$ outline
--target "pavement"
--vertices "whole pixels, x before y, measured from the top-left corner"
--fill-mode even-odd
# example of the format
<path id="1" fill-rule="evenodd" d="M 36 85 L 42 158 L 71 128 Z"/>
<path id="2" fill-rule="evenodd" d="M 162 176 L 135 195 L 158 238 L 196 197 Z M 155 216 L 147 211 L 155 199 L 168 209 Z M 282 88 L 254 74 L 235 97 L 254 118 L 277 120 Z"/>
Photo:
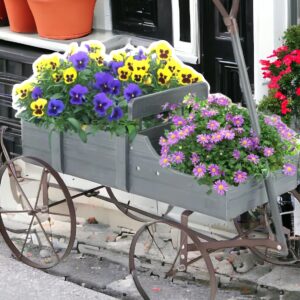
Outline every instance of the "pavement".
<path id="1" fill-rule="evenodd" d="M 0 299 L 6 300 L 15 299 L 29 300 L 34 299 L 87 299 L 116 299 L 133 300 L 142 299 L 134 285 L 131 275 L 128 275 L 128 254 L 133 232 L 129 229 L 121 228 L 115 232 L 105 225 L 97 224 L 82 224 L 77 227 L 77 239 L 75 247 L 67 259 L 45 273 L 26 266 L 10 258 L 9 252 L 5 245 L 0 240 Z M 236 300 L 248 299 L 293 300 L 300 299 L 300 268 L 273 266 L 268 264 L 260 265 L 249 252 L 245 251 L 226 253 L 219 252 L 211 257 L 217 274 L 219 285 L 217 299 Z M 162 275 L 165 267 L 158 259 L 159 255 L 155 252 L 148 252 L 148 256 L 141 255 L 145 248 L 145 240 L 137 244 L 136 263 L 140 278 L 151 299 L 191 300 L 195 299 L 205 300 L 209 299 L 208 275 L 205 266 L 201 260 L 191 267 L 189 272 L 181 272 L 173 280 L 167 279 Z M 165 260 L 168 262 L 168 255 L 173 253 L 173 244 L 165 232 L 159 241 L 161 248 L 167 249 Z M 160 228 L 159 232 L 164 232 L 164 228 Z"/>

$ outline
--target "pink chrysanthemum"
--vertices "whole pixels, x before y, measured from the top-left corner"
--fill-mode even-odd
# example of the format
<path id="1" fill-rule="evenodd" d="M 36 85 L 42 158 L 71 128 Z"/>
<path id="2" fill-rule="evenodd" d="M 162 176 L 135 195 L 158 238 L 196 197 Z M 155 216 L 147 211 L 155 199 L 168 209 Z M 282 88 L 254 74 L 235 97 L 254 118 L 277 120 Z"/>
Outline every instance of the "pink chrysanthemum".
<path id="1" fill-rule="evenodd" d="M 206 171 L 206 167 L 205 164 L 200 164 L 196 166 L 195 166 L 193 170 L 193 172 L 194 176 L 198 178 L 203 178 L 201 177 L 205 176 Z"/>
<path id="2" fill-rule="evenodd" d="M 242 183 L 246 181 L 248 177 L 246 172 L 244 172 L 240 170 L 239 170 L 235 172 L 234 175 L 234 182 L 237 183 Z"/>
<path id="3" fill-rule="evenodd" d="M 283 165 L 283 173 L 288 176 L 293 176 L 295 175 L 297 170 L 296 166 L 290 163 L 287 163 Z"/>

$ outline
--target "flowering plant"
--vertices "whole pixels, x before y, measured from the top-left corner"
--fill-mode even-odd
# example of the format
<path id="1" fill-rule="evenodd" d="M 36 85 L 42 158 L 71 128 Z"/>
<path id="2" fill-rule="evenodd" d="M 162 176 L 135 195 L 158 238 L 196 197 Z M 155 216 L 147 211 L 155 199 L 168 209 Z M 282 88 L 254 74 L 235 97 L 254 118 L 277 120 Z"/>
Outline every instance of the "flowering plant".
<path id="1" fill-rule="evenodd" d="M 175 56 L 173 48 L 166 42 L 162 41 L 151 44 L 149 48 L 128 46 L 122 49 L 112 51 L 109 55 L 106 54 L 104 45 L 96 40 L 82 43 L 80 47 L 75 43 L 71 44 L 65 54 L 56 53 L 42 56 L 33 64 L 34 73 L 32 77 L 20 84 L 15 85 L 13 90 L 14 108 L 18 110 L 18 115 L 25 120 L 47 128 L 53 128 L 59 131 L 76 131 L 82 140 L 86 141 L 88 134 L 101 130 L 109 131 L 118 135 L 127 134 L 131 137 L 135 136 L 139 122 L 127 120 L 128 104 L 133 98 L 143 95 L 182 85 L 186 85 L 203 80 L 202 76 L 193 69 L 185 65 Z"/>
<path id="2" fill-rule="evenodd" d="M 278 116 L 270 116 L 258 115 L 261 128 L 261 138 L 257 137 L 251 128 L 249 115 L 247 110 L 232 103 L 228 98 L 221 94 L 211 94 L 206 101 L 190 95 L 186 96 L 181 106 L 171 112 L 171 128 L 165 132 L 165 136 L 160 138 L 161 152 L 160 163 L 162 167 L 171 167 L 188 174 L 193 174 L 200 184 L 205 184 L 213 188 L 219 195 L 224 195 L 231 184 L 237 186 L 247 180 L 249 176 L 267 176 L 270 172 L 281 169 L 285 175 L 295 175 L 297 167 L 290 162 L 287 156 L 297 152 L 296 133 L 285 125 Z"/>
<path id="3" fill-rule="evenodd" d="M 269 56 L 268 59 L 259 61 L 262 63 L 263 77 L 271 80 L 268 85 L 269 89 L 269 95 L 263 99 L 260 105 L 260 110 L 275 113 L 283 117 L 284 121 L 289 124 L 291 120 L 291 116 L 300 116 L 300 57 L 299 40 L 300 26 L 296 26 L 288 29 L 285 34 L 284 41 L 284 45 L 273 51 L 272 55 Z"/>

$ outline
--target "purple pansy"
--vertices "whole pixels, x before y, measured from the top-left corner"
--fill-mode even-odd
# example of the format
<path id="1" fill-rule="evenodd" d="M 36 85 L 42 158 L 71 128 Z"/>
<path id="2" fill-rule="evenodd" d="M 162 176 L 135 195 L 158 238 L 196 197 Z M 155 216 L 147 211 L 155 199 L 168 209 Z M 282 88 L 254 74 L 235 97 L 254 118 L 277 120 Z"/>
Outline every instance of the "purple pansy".
<path id="1" fill-rule="evenodd" d="M 214 164 L 211 164 L 208 168 L 209 172 L 211 176 L 217 176 L 221 175 L 221 171 L 218 165 Z"/>
<path id="2" fill-rule="evenodd" d="M 296 166 L 290 163 L 285 163 L 283 166 L 283 173 L 288 176 L 293 176 L 295 175 L 297 170 Z"/>
<path id="3" fill-rule="evenodd" d="M 117 107 L 114 107 L 111 113 L 108 117 L 108 120 L 111 121 L 116 121 L 122 118 L 123 116 L 123 111 L 120 107 L 116 106 Z"/>
<path id="4" fill-rule="evenodd" d="M 198 178 L 200 178 L 204 177 L 206 172 L 206 168 L 205 164 L 202 164 L 202 163 L 194 167 L 193 172 L 194 176 Z"/>
<path id="5" fill-rule="evenodd" d="M 121 83 L 120 81 L 115 79 L 115 80 L 109 82 L 110 92 L 112 95 L 116 95 L 116 96 L 120 94 L 121 88 Z"/>
<path id="6" fill-rule="evenodd" d="M 36 86 L 33 90 L 31 94 L 32 99 L 37 100 L 37 99 L 42 97 L 43 93 L 42 89 L 40 87 Z"/>
<path id="7" fill-rule="evenodd" d="M 127 101 L 128 102 L 132 99 L 142 95 L 142 91 L 137 84 L 131 83 L 124 89 L 124 97 Z"/>
<path id="8" fill-rule="evenodd" d="M 173 154 L 171 159 L 173 163 L 179 164 L 183 162 L 185 158 L 185 156 L 183 152 L 179 151 L 178 151 Z"/>
<path id="9" fill-rule="evenodd" d="M 238 160 L 240 157 L 240 150 L 239 152 L 236 148 L 233 152 L 233 154 L 232 154 L 235 159 Z"/>
<path id="10" fill-rule="evenodd" d="M 134 56 L 134 59 L 140 61 L 140 60 L 144 60 L 147 59 L 147 56 L 145 56 L 143 49 L 139 49 L 139 50 L 138 54 Z"/>
<path id="11" fill-rule="evenodd" d="M 118 70 L 119 68 L 124 66 L 124 62 L 122 61 L 116 62 L 118 61 L 111 60 L 113 61 L 110 61 L 108 65 L 111 69 L 113 73 L 113 74 L 117 75 L 118 74 Z"/>
<path id="12" fill-rule="evenodd" d="M 265 147 L 263 150 L 264 155 L 265 157 L 269 157 L 273 155 L 274 153 L 274 148 L 269 147 Z"/>
<path id="13" fill-rule="evenodd" d="M 55 117 L 59 116 L 63 111 L 65 106 L 63 102 L 64 101 L 62 101 L 58 99 L 50 99 L 49 104 L 48 102 L 48 107 L 47 112 L 48 116 Z"/>
<path id="14" fill-rule="evenodd" d="M 259 162 L 259 157 L 257 155 L 253 154 L 249 154 L 247 157 L 248 161 L 253 162 L 251 163 L 258 164 Z"/>
<path id="15" fill-rule="evenodd" d="M 70 103 L 74 105 L 79 105 L 83 104 L 84 99 L 85 101 L 85 96 L 88 92 L 88 88 L 79 84 L 77 84 L 69 91 L 70 99 Z"/>
<path id="16" fill-rule="evenodd" d="M 248 177 L 248 174 L 247 173 L 240 170 L 239 170 L 235 172 L 234 175 L 234 182 L 237 183 L 242 183 L 246 181 Z"/>
<path id="17" fill-rule="evenodd" d="M 234 125 L 234 126 L 238 127 L 242 127 L 244 123 L 244 119 L 242 115 L 235 115 L 237 116 L 233 116 L 231 120 Z"/>
<path id="18" fill-rule="evenodd" d="M 111 84 L 114 80 L 114 77 L 110 74 L 106 72 L 99 72 L 94 75 L 95 81 L 95 88 L 104 93 L 111 93 Z"/>
<path id="19" fill-rule="evenodd" d="M 93 103 L 95 112 L 101 117 L 105 116 L 106 114 L 107 109 L 113 105 L 113 101 L 107 97 L 105 93 L 100 93 L 94 96 Z"/>
<path id="20" fill-rule="evenodd" d="M 214 183 L 213 187 L 216 192 L 220 195 L 225 195 L 225 194 L 228 190 L 229 187 L 226 181 L 224 180 L 218 180 Z"/>
<path id="21" fill-rule="evenodd" d="M 87 66 L 89 61 L 89 57 L 87 53 L 83 51 L 80 51 L 76 53 L 69 57 L 69 59 L 72 63 L 77 71 L 83 71 Z"/>

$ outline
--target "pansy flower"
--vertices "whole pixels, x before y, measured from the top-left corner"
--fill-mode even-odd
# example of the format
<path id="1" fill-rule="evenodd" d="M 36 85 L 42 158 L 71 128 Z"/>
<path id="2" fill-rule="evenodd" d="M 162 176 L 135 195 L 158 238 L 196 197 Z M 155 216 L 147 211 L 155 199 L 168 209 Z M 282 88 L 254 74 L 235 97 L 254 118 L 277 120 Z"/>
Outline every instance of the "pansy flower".
<path id="1" fill-rule="evenodd" d="M 93 103 L 95 112 L 101 117 L 105 116 L 108 109 L 109 108 L 113 105 L 113 101 L 107 97 L 105 93 L 100 93 L 94 96 Z"/>
<path id="2" fill-rule="evenodd" d="M 95 74 L 94 79 L 95 77 L 95 82 L 94 87 L 100 91 L 101 92 L 106 93 L 110 93 L 112 89 L 111 86 L 111 85 L 114 80 L 114 78 L 110 73 L 106 72 L 99 72 Z"/>
<path id="3" fill-rule="evenodd" d="M 67 69 L 63 71 L 63 75 L 64 81 L 66 84 L 71 84 L 75 82 L 77 78 L 77 72 L 75 68 L 74 67 L 71 67 L 67 68 Z"/>
<path id="4" fill-rule="evenodd" d="M 89 61 L 89 57 L 87 53 L 83 51 L 80 51 L 76 53 L 69 57 L 69 61 L 70 60 L 77 71 L 83 71 L 87 66 Z"/>
<path id="5" fill-rule="evenodd" d="M 108 120 L 111 121 L 116 121 L 122 118 L 123 116 L 123 111 L 120 107 L 116 106 L 117 107 L 114 107 L 111 113 L 108 117 Z"/>
<path id="6" fill-rule="evenodd" d="M 132 73 L 132 71 L 130 70 L 125 66 L 118 68 L 117 73 L 118 71 L 118 76 L 119 80 L 124 81 L 128 81 L 128 80 L 130 77 Z"/>
<path id="7" fill-rule="evenodd" d="M 88 92 L 88 88 L 79 84 L 77 84 L 69 91 L 70 99 L 70 103 L 74 105 L 79 105 L 83 104 L 84 99 L 85 101 L 85 96 Z"/>
<path id="8" fill-rule="evenodd" d="M 36 86 L 32 91 L 31 95 L 32 99 L 37 100 L 39 98 L 41 98 L 43 93 L 41 88 L 37 86 Z"/>
<path id="9" fill-rule="evenodd" d="M 30 107 L 32 111 L 33 116 L 38 117 L 42 117 L 44 114 L 44 109 L 47 104 L 47 100 L 42 98 L 40 98 L 35 101 L 33 101 L 30 105 Z"/>
<path id="10" fill-rule="evenodd" d="M 134 98 L 138 97 L 142 95 L 142 91 L 137 84 L 131 83 L 124 89 L 124 97 L 127 101 L 128 102 Z"/>
<path id="11" fill-rule="evenodd" d="M 158 70 L 157 73 L 158 80 L 158 84 L 163 85 L 164 85 L 168 84 L 172 76 L 172 74 L 169 70 L 165 68 L 163 70 L 162 68 Z"/>
<path id="12" fill-rule="evenodd" d="M 26 98 L 33 89 L 33 87 L 31 83 L 26 83 L 21 85 L 20 85 L 16 88 L 16 92 L 15 93 L 18 97 L 18 98 L 23 100 L 24 99 Z"/>
<path id="13" fill-rule="evenodd" d="M 49 103 L 48 104 L 47 115 L 53 117 L 58 117 L 63 111 L 65 107 L 64 103 L 61 100 L 57 99 L 50 99 Z"/>

